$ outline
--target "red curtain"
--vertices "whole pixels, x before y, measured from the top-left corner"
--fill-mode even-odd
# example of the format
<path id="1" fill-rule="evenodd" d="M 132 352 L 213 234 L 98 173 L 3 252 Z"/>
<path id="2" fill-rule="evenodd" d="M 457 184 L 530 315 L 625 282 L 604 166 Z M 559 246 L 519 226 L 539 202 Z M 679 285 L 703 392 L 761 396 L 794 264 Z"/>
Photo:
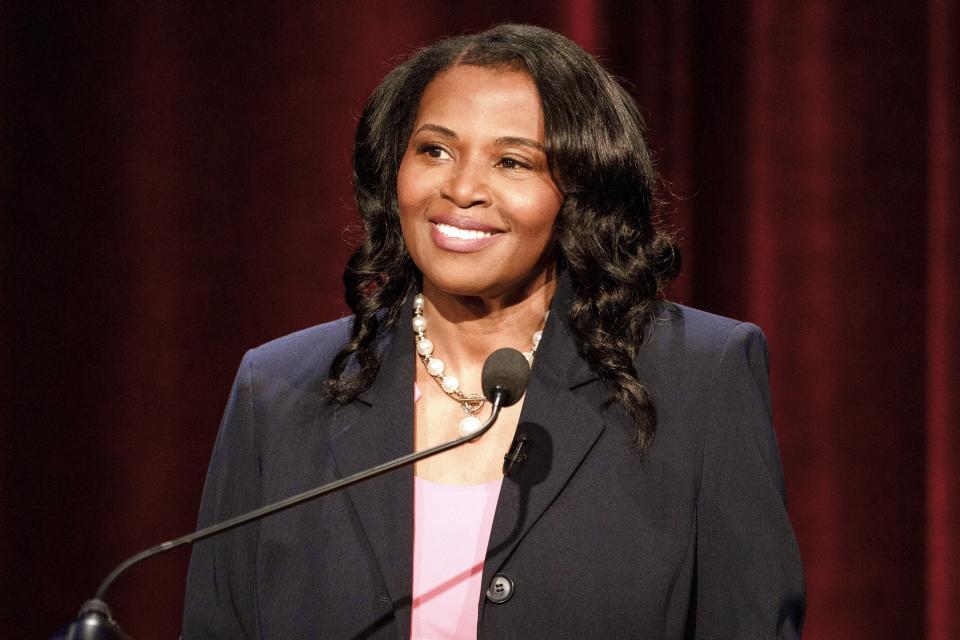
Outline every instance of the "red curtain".
<path id="1" fill-rule="evenodd" d="M 508 20 L 538 23 L 569 35 L 594 52 L 631 87 L 647 115 L 662 170 L 676 196 L 674 218 L 685 247 L 685 273 L 669 292 L 676 300 L 761 324 L 770 339 L 775 415 L 788 483 L 789 509 L 803 551 L 808 583 L 807 638 L 960 638 L 960 346 L 960 201 L 959 8 L 953 1 L 851 3 L 773 0 L 735 3 L 589 1 L 449 3 L 431 0 L 411 10 L 390 2 L 225 4 L 178 2 L 88 9 L 45 2 L 0 8 L 0 323 L 0 603 L 12 637 L 44 637 L 70 619 L 108 571 L 129 554 L 192 529 L 207 460 L 234 371 L 244 349 L 281 334 L 344 314 L 339 283 L 353 224 L 349 160 L 353 125 L 365 98 L 399 55 L 439 37 Z M 140 639 L 177 636 L 187 552 L 133 568 L 107 597 L 124 628 Z"/>
<path id="2" fill-rule="evenodd" d="M 927 506 L 926 523 L 927 609 L 928 636 L 939 640 L 960 636 L 960 471 L 960 431 L 960 337 L 956 328 L 960 325 L 960 225 L 958 218 L 960 207 L 960 103 L 957 93 L 960 77 L 960 6 L 949 0 L 935 0 L 929 6 L 929 78 L 927 90 L 928 147 L 927 244 L 926 366 Z"/>

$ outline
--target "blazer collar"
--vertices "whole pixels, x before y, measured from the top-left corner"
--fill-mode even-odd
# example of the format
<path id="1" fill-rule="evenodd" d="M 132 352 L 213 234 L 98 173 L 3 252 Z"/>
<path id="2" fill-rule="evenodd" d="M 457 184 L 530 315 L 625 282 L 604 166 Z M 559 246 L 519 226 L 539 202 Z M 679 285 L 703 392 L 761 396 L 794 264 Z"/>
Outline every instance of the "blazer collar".
<path id="1" fill-rule="evenodd" d="M 537 351 L 532 372 L 535 377 L 542 377 L 549 380 L 556 386 L 572 389 L 597 379 L 596 373 L 591 370 L 587 362 L 579 355 L 575 338 L 569 328 L 570 310 L 574 301 L 573 285 L 568 274 L 564 270 L 559 277 L 556 291 L 551 305 L 549 317 L 540 345 Z"/>

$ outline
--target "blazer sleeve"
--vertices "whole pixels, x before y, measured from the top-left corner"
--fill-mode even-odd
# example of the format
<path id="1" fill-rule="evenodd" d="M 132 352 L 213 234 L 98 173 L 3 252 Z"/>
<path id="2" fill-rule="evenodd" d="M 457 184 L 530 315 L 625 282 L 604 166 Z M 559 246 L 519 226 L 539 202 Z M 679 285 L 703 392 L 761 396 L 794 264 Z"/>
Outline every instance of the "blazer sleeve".
<path id="1" fill-rule="evenodd" d="M 743 322 L 730 331 L 720 360 L 713 415 L 704 443 L 700 494 L 697 507 L 696 595 L 691 613 L 696 639 L 736 638 L 740 639 L 799 638 L 805 607 L 805 591 L 799 550 L 786 511 L 784 481 L 778 448 L 772 426 L 765 337 L 757 326 Z"/>
<path id="2" fill-rule="evenodd" d="M 187 581 L 182 636 L 183 640 L 225 638 L 255 638 L 259 636 L 256 627 L 255 567 L 257 523 L 252 523 L 196 543 L 193 547 Z M 238 371 L 220 427 L 204 487 L 198 525 L 203 528 L 260 506 L 261 489 L 259 455 L 254 417 L 253 362 L 252 352 L 247 352 Z"/>

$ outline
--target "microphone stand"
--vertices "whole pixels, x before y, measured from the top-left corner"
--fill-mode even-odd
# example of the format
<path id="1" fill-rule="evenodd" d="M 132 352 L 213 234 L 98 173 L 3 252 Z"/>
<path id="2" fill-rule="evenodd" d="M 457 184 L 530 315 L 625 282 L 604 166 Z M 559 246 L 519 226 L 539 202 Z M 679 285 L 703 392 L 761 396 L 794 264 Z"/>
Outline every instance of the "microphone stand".
<path id="1" fill-rule="evenodd" d="M 288 509 L 304 502 L 435 455 L 479 438 L 489 430 L 497 419 L 502 406 L 512 404 L 508 398 L 505 404 L 505 395 L 510 395 L 502 385 L 496 385 L 493 395 L 491 415 L 477 432 L 418 452 L 412 453 L 257 509 L 175 539 L 160 544 L 130 557 L 115 568 L 100 585 L 94 597 L 84 603 L 76 620 L 53 636 L 50 640 L 133 640 L 116 623 L 109 608 L 103 598 L 107 590 L 118 576 L 132 566 L 142 561 L 186 544 L 190 544 L 243 525 L 271 514 Z"/>

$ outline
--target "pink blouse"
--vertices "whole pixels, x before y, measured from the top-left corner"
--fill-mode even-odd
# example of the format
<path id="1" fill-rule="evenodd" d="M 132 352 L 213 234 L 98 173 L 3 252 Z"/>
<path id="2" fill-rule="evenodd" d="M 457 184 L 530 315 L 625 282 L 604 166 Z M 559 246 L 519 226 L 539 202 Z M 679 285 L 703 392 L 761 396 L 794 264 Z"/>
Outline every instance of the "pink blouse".
<path id="1" fill-rule="evenodd" d="M 414 517 L 413 594 L 411 636 L 412 640 L 465 639 L 475 640 L 477 636 L 478 608 L 484 562 L 502 478 L 476 485 L 447 485 L 414 477 Z"/>
<path id="2" fill-rule="evenodd" d="M 411 640 L 475 640 L 477 636 L 478 610 L 484 561 L 503 478 L 476 485 L 448 485 L 414 477 L 414 492 L 413 600 L 411 618 Z M 420 399 L 422 393 L 414 383 L 414 403 Z"/>

